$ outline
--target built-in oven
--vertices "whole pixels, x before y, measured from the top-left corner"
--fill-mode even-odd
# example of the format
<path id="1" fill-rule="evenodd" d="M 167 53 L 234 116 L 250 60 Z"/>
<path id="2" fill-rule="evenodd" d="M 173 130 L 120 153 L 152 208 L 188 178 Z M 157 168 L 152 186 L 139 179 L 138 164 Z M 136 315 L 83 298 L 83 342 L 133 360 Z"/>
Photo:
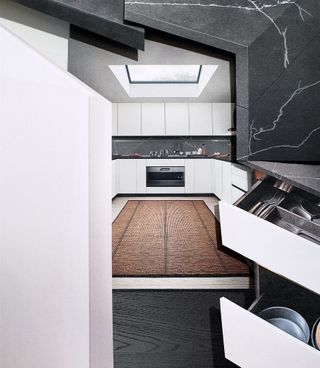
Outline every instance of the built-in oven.
<path id="1" fill-rule="evenodd" d="M 167 167 L 159 166 L 146 166 L 147 187 L 185 187 L 185 166 L 165 166 Z"/>

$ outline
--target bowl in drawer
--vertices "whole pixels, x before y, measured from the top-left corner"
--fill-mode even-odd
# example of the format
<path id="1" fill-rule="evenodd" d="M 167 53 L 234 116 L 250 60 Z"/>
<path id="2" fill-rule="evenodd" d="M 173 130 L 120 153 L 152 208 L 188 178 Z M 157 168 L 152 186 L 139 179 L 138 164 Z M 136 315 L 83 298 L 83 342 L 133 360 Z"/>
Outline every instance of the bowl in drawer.
<path id="1" fill-rule="evenodd" d="M 308 344 L 310 337 L 310 330 L 308 325 L 304 318 L 297 312 L 292 309 L 284 307 L 279 306 L 276 306 L 265 309 L 258 313 L 258 316 L 263 319 L 294 337 Z"/>
<path id="2" fill-rule="evenodd" d="M 320 318 L 318 318 L 314 324 L 312 328 L 311 337 L 311 342 L 313 346 L 314 347 L 319 350 L 320 350 Z"/>

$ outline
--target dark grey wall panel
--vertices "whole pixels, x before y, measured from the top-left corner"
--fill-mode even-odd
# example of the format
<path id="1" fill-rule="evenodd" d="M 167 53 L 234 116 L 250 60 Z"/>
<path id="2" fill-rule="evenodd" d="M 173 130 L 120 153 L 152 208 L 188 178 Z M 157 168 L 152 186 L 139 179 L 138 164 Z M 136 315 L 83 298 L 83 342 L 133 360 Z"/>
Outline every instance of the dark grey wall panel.
<path id="1" fill-rule="evenodd" d="M 130 26 L 123 24 L 123 0 L 112 1 L 96 0 L 13 0 L 16 2 L 34 9 L 48 14 L 78 26 L 95 33 L 132 47 L 144 50 L 144 30 L 140 28 Z"/>
<path id="2" fill-rule="evenodd" d="M 243 110 L 238 116 L 237 126 L 238 134 L 238 159 L 298 162 L 320 162 L 320 156 L 315 148 L 319 140 L 317 125 L 318 103 L 318 88 L 308 88 L 311 83 L 317 86 L 318 74 L 316 69 L 320 48 L 318 44 L 309 45 L 310 41 L 319 35 L 319 3 L 312 0 L 290 2 L 282 1 L 229 0 L 224 2 L 220 0 L 195 2 L 191 0 L 181 1 L 169 0 L 165 2 L 154 0 L 149 1 L 139 0 L 134 1 L 126 0 L 125 19 L 144 25 L 172 33 L 230 51 L 236 53 L 237 73 L 237 107 L 249 110 L 247 121 Z M 289 100 L 290 106 L 285 117 L 281 112 Z M 301 56 L 307 49 L 307 45 L 312 48 L 312 52 Z M 277 124 L 280 113 L 281 123 Z M 312 81 L 309 75 L 313 75 Z M 272 127 L 275 121 L 276 127 Z"/>
<path id="3" fill-rule="evenodd" d="M 248 156 L 241 157 L 242 159 L 276 161 L 280 159 L 284 161 L 307 161 L 320 162 L 320 152 L 319 148 L 320 138 L 320 66 L 320 39 L 318 35 L 313 41 L 309 43 L 297 59 L 292 62 L 287 72 L 282 74 L 266 93 L 262 96 L 250 110 L 250 118 L 249 147 Z"/>

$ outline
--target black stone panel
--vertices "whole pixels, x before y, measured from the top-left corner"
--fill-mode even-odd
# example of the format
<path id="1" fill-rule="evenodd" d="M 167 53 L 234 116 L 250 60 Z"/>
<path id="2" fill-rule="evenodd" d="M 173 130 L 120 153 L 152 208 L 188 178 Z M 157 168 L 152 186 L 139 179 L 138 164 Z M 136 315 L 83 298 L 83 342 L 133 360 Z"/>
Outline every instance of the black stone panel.
<path id="1" fill-rule="evenodd" d="M 320 194 L 320 165 L 300 164 L 292 164 L 275 162 L 255 161 L 247 161 L 242 163 L 250 167 L 264 172 L 272 176 L 285 181 L 299 188 L 319 196 Z"/>
<path id="2" fill-rule="evenodd" d="M 250 110 L 249 119 L 248 155 L 238 156 L 239 159 L 297 162 L 320 162 L 320 152 L 319 147 L 320 139 L 320 38 L 317 34 L 315 39 L 310 42 L 290 67 L 257 102 Z"/>
<path id="3" fill-rule="evenodd" d="M 305 49 L 307 44 L 320 32 L 320 23 L 318 19 L 313 16 L 311 6 L 300 9 L 293 5 L 279 18 L 261 35 L 249 46 L 249 58 L 248 62 L 249 68 L 249 103 L 251 107 L 282 74 L 286 73 L 294 63 L 295 60 L 299 55 Z"/>
<path id="4" fill-rule="evenodd" d="M 137 1 L 125 0 L 125 18 L 130 20 L 134 18 L 134 14 L 149 17 L 147 18 L 160 21 L 167 24 L 176 25 L 181 28 L 190 29 L 197 32 L 213 36 L 225 42 L 225 44 L 231 43 L 243 46 L 248 46 L 262 33 L 270 26 L 270 21 L 259 12 L 253 1 L 243 0 L 204 0 L 200 1 L 188 0 L 169 0 L 165 1 L 155 0 L 139 0 Z M 276 7 L 277 11 L 273 13 L 275 18 L 282 14 L 287 8 L 286 7 Z M 273 8 L 267 11 L 273 12 Z"/>
<path id="5" fill-rule="evenodd" d="M 248 154 L 248 139 L 249 133 L 247 121 L 249 120 L 249 113 L 248 109 L 238 106 L 236 106 L 236 118 L 237 128 L 236 149 L 236 156 L 239 157 L 246 157 Z"/>
<path id="6" fill-rule="evenodd" d="M 138 49 L 144 49 L 144 31 L 143 29 L 123 24 L 123 0 L 112 1 L 104 0 L 13 0 L 13 1 L 58 18 L 67 22 L 126 45 Z"/>

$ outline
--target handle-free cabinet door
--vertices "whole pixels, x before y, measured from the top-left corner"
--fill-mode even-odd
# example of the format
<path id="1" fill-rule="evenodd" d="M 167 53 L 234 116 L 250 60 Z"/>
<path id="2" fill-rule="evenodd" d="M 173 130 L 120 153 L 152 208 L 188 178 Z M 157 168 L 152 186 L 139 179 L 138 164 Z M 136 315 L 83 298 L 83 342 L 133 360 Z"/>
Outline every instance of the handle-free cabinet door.
<path id="1" fill-rule="evenodd" d="M 164 103 L 142 103 L 142 136 L 165 136 L 165 110 Z"/>
<path id="2" fill-rule="evenodd" d="M 195 180 L 195 193 L 211 193 L 211 160 L 209 159 L 195 159 Z"/>
<path id="3" fill-rule="evenodd" d="M 236 206 L 221 201 L 219 204 L 220 213 L 222 241 L 223 245 L 241 254 L 262 266 L 297 283 L 314 291 L 320 294 L 319 262 L 320 256 L 320 247 L 315 243 L 290 232 L 274 224 L 252 214 Z"/>
<path id="4" fill-rule="evenodd" d="M 112 136 L 117 136 L 118 134 L 118 104 L 114 103 L 112 105 Z"/>
<path id="5" fill-rule="evenodd" d="M 141 135 L 141 103 L 118 103 L 118 136 L 137 136 Z"/>
<path id="6" fill-rule="evenodd" d="M 192 136 L 196 135 L 205 136 L 210 136 L 213 134 L 212 113 L 212 103 L 189 103 L 190 127 L 190 135 Z"/>
<path id="7" fill-rule="evenodd" d="M 165 106 L 166 131 L 166 135 L 171 136 L 182 136 L 189 135 L 189 112 L 188 103 L 166 103 Z"/>
<path id="8" fill-rule="evenodd" d="M 229 103 L 213 103 L 212 106 L 213 131 L 213 135 L 231 135 L 231 132 L 227 130 L 230 129 L 232 125 L 233 114 L 233 110 L 234 110 L 233 104 Z"/>
<path id="9" fill-rule="evenodd" d="M 283 367 L 298 368 L 304 367 L 313 368 L 317 368 L 320 364 L 320 352 L 260 318 L 225 298 L 221 298 L 221 311 L 225 357 L 242 368 L 285 368 Z"/>
<path id="10" fill-rule="evenodd" d="M 195 159 L 186 159 L 185 162 L 185 193 L 195 193 Z"/>
<path id="11" fill-rule="evenodd" d="M 119 162 L 119 193 L 126 194 L 138 193 L 137 192 L 137 160 L 133 159 L 120 159 Z"/>

